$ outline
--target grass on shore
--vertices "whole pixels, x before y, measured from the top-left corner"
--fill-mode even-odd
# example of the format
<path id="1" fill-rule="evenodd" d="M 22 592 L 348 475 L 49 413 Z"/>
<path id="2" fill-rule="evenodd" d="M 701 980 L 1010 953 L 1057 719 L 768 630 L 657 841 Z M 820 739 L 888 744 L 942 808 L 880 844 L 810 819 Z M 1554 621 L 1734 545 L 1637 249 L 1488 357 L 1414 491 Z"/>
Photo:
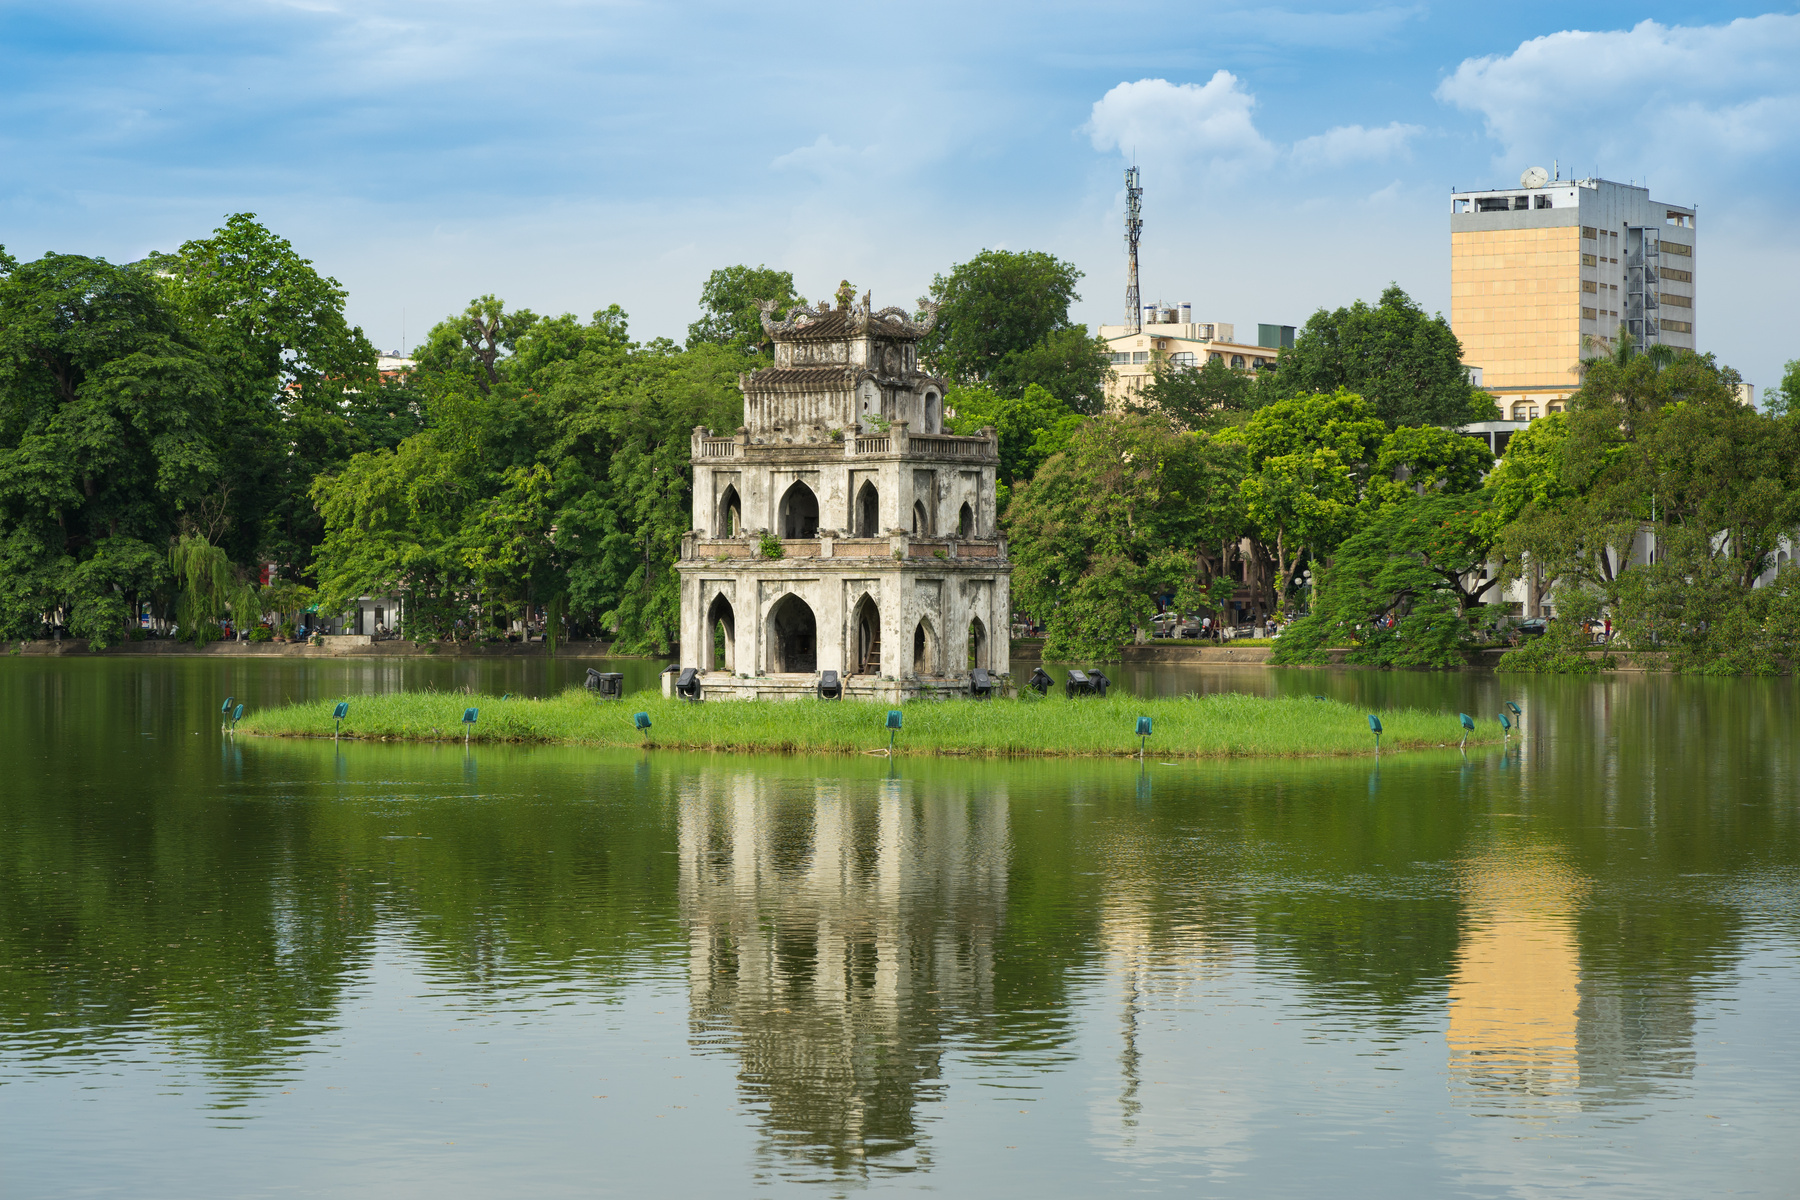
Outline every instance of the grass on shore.
<path id="1" fill-rule="evenodd" d="M 1092 756 L 1137 754 L 1136 718 L 1147 715 L 1154 722 L 1147 753 L 1157 758 L 1286 757 L 1370 754 L 1374 746 L 1364 710 L 1339 702 L 1306 698 L 1270 698 L 1228 693 L 1193 697 L 1149 699 L 1120 694 L 1101 699 L 960 700 L 906 703 L 897 755 Z M 606 703 L 577 688 L 542 700 L 428 692 L 403 692 L 351 697 L 344 737 L 417 741 L 460 741 L 464 708 L 480 709 L 471 740 L 618 747 L 650 746 L 698 750 L 800 753 L 850 753 L 887 747 L 886 704 L 850 701 L 714 701 L 695 705 L 645 692 Z M 1381 713 L 1384 749 L 1413 749 L 1457 744 L 1462 734 L 1456 714 L 1401 710 Z M 247 735 L 331 737 L 333 699 L 247 713 L 238 729 Z M 1497 721 L 1478 721 L 1471 745 L 1501 741 Z M 633 714 L 642 711 L 653 720 L 647 740 L 633 725 Z"/>

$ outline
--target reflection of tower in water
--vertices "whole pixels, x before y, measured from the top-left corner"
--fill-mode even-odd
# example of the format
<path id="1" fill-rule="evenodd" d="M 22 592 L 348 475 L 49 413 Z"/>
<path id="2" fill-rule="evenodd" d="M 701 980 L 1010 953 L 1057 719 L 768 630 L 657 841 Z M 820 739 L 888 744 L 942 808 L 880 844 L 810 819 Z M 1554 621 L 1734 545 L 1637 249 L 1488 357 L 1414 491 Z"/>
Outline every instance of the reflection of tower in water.
<path id="1" fill-rule="evenodd" d="M 929 1164 L 916 1107 L 935 1093 L 946 1028 L 961 1016 L 992 1011 L 993 938 L 1004 913 L 1008 831 L 1004 786 L 972 799 L 967 788 L 951 784 L 940 792 L 905 781 L 789 780 L 746 774 L 699 776 L 684 791 L 680 808 L 681 905 L 689 930 L 691 1019 L 696 1045 L 731 1050 L 740 1057 L 742 1093 L 760 1111 L 771 1146 L 799 1160 L 838 1172 L 913 1168 Z"/>
<path id="2" fill-rule="evenodd" d="M 1452 1079 L 1473 1090 L 1470 1100 L 1533 1111 L 1573 1108 L 1580 1079 L 1576 1042 L 1580 965 L 1574 917 L 1585 887 L 1579 877 L 1551 855 L 1522 851 L 1485 856 L 1465 866 L 1464 885 L 1469 922 L 1449 988 L 1448 1046 Z"/>

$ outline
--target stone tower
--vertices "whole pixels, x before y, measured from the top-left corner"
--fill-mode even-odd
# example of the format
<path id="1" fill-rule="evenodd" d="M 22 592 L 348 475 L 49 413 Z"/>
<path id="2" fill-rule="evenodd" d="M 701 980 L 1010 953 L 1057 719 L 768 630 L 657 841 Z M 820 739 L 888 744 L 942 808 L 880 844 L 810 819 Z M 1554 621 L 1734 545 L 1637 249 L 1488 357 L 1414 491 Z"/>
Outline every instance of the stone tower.
<path id="1" fill-rule="evenodd" d="M 974 438 L 943 433 L 945 381 L 920 369 L 917 344 L 935 324 L 935 305 L 922 301 L 923 321 L 894 306 L 874 312 L 867 295 L 857 304 L 847 286 L 830 302 L 774 320 L 772 304 L 763 304 L 762 325 L 775 344 L 773 366 L 741 377 L 746 423 L 730 437 L 697 427 L 692 437 L 693 524 L 681 552 L 681 666 L 700 669 L 703 692 L 713 698 L 812 696 L 822 671 L 838 671 L 848 697 L 889 699 L 968 691 L 971 668 L 986 668 L 1001 687 L 1009 669 L 1010 567 L 996 524 L 997 440 L 991 427 Z"/>

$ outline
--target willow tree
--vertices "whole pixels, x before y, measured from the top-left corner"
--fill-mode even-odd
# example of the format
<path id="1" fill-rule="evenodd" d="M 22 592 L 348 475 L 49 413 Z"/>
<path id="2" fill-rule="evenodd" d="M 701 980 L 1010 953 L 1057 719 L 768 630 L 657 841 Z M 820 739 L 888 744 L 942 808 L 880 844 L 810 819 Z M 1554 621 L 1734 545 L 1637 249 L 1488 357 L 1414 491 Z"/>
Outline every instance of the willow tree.
<path id="1" fill-rule="evenodd" d="M 244 624 L 260 615 L 256 588 L 236 572 L 223 549 L 213 545 L 198 533 L 187 533 L 177 539 L 170 551 L 170 564 L 181 590 L 177 607 L 177 621 L 184 636 L 202 646 L 210 641 L 228 612 L 237 618 L 240 638 Z"/>

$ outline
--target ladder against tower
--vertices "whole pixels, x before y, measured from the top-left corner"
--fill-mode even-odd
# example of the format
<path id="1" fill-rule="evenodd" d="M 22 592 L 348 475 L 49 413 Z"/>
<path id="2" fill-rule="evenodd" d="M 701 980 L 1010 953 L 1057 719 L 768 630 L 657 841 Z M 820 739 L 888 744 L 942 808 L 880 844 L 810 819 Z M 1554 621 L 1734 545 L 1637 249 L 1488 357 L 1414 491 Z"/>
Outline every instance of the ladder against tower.
<path id="1" fill-rule="evenodd" d="M 923 695 L 968 694 L 970 670 L 983 667 L 1005 688 L 1009 668 L 1010 562 L 996 523 L 997 439 L 992 427 L 968 437 L 945 432 L 945 380 L 923 369 L 917 345 L 935 324 L 936 306 L 921 299 L 919 316 L 895 306 L 878 310 L 845 287 L 832 302 L 779 314 L 765 303 L 761 323 L 775 346 L 773 366 L 740 377 L 746 423 L 731 434 L 696 427 L 692 437 L 693 519 L 679 558 L 682 666 L 698 668 L 703 694 L 713 698 L 813 697 L 821 672 L 837 671 L 847 697 L 896 700 Z"/>

